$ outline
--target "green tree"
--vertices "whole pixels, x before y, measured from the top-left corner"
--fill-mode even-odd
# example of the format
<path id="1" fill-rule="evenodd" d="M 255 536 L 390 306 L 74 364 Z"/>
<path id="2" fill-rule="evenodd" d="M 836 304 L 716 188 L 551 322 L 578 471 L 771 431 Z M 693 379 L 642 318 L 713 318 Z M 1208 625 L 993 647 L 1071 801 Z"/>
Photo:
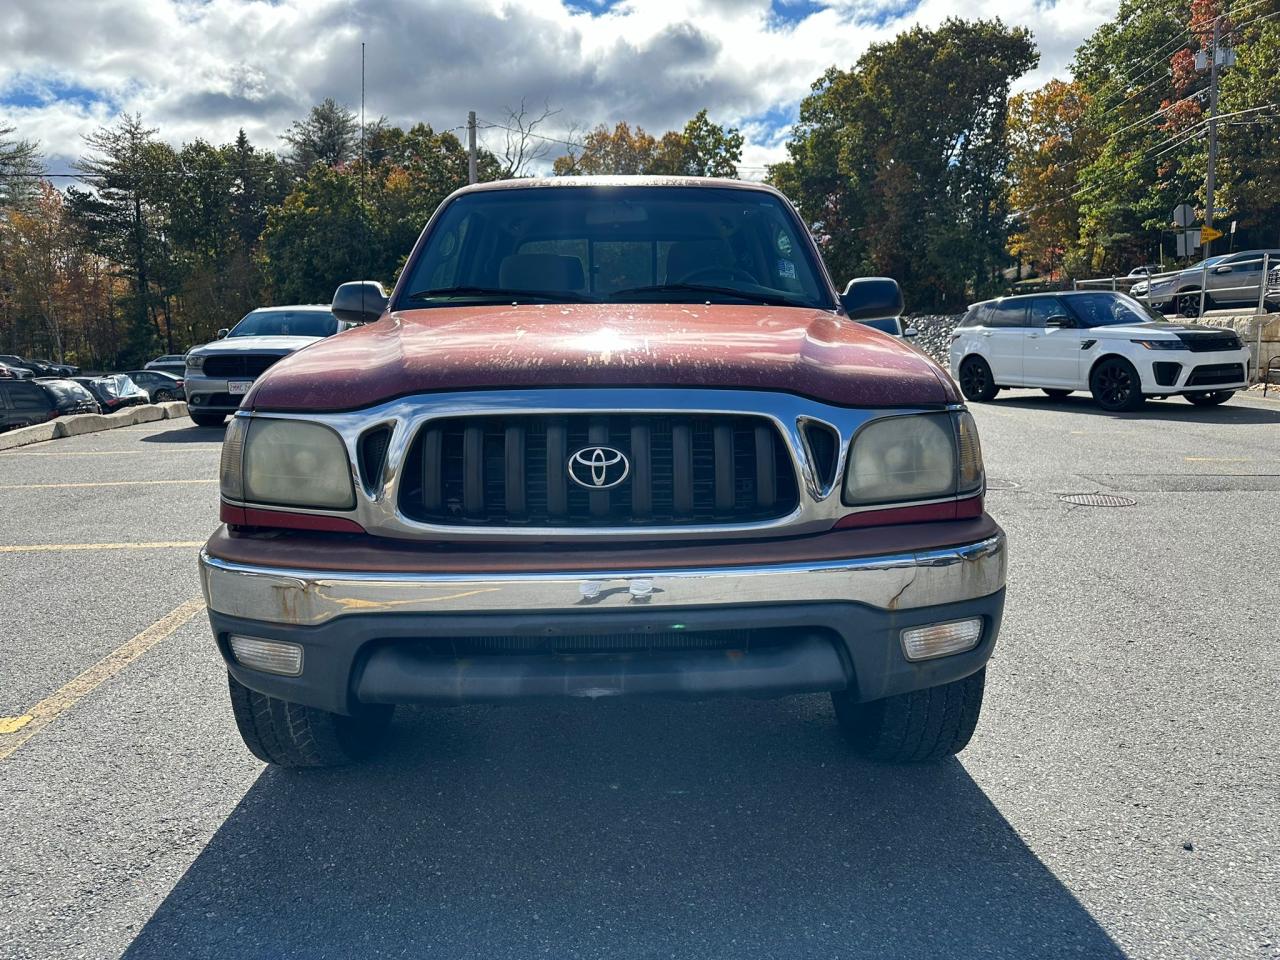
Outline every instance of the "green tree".
<path id="1" fill-rule="evenodd" d="M 296 176 L 303 177 L 317 164 L 332 167 L 338 167 L 358 159 L 359 137 L 359 126 L 356 114 L 331 98 L 326 98 L 323 102 L 313 107 L 305 120 L 294 121 L 282 138 L 290 147 L 288 160 Z"/>
<path id="2" fill-rule="evenodd" d="M 177 175 L 176 159 L 171 148 L 157 139 L 155 130 L 144 126 L 140 116 L 125 116 L 112 127 L 101 128 L 85 138 L 89 151 L 75 166 L 91 181 L 92 191 L 70 188 L 67 195 L 68 209 L 84 234 L 88 249 L 110 261 L 117 275 L 127 280 L 131 292 L 123 306 L 128 319 L 128 341 L 123 346 L 123 358 L 139 360 L 163 343 L 168 353 L 176 348 L 166 299 L 158 293 L 156 281 L 168 273 L 165 227 L 167 179 Z"/>
<path id="3" fill-rule="evenodd" d="M 42 161 L 37 144 L 33 141 L 12 138 L 16 128 L 9 126 L 0 126 L 0 209 L 19 209 L 31 203 L 39 194 L 39 177 Z"/>
<path id="4" fill-rule="evenodd" d="M 1007 240 L 1007 103 L 1010 84 L 1039 60 L 1029 32 L 1021 28 L 1007 28 L 999 21 L 965 21 L 949 19 L 936 29 L 915 28 L 887 43 L 872 45 L 851 70 L 829 69 L 802 104 L 799 123 L 788 147 L 789 160 L 771 168 L 769 178 L 795 200 L 810 222 L 833 272 L 840 278 L 875 272 L 897 277 L 913 310 L 953 309 L 994 283 Z"/>
<path id="5" fill-rule="evenodd" d="M 289 194 L 281 205 L 270 210 L 262 238 L 261 255 L 272 298 L 275 303 L 328 303 L 337 285 L 344 281 L 363 278 L 367 265 L 368 239 L 359 199 L 360 187 L 358 176 L 318 164 Z"/>

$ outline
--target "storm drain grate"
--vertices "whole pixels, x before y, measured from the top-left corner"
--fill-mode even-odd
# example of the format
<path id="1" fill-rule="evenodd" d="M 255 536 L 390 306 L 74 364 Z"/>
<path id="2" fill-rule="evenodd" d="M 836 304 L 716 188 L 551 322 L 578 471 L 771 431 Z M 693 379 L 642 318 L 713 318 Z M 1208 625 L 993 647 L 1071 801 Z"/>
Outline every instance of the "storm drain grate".
<path id="1" fill-rule="evenodd" d="M 1082 506 L 1105 507 L 1124 507 L 1136 505 L 1136 500 L 1121 496 L 1097 493 L 1088 493 L 1086 494 L 1074 494 L 1062 495 L 1058 498 L 1063 502 Z"/>
<path id="2" fill-rule="evenodd" d="M 1022 485 L 1015 481 L 1005 479 L 993 478 L 988 478 L 986 483 L 987 489 L 991 491 L 1010 490 L 1015 490 L 1020 488 Z"/>

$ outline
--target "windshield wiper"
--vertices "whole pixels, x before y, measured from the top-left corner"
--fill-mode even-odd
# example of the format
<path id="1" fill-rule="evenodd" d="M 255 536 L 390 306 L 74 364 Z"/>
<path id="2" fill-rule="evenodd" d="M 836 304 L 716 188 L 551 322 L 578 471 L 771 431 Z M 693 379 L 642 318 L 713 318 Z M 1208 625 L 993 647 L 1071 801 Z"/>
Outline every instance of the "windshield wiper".
<path id="1" fill-rule="evenodd" d="M 465 285 L 421 290 L 408 294 L 407 299 L 422 300 L 439 298 L 444 299 L 456 297 L 479 297 L 487 299 L 497 299 L 504 302 L 524 300 L 541 300 L 555 302 L 597 302 L 595 299 L 572 291 L 526 290 Z"/>
<path id="2" fill-rule="evenodd" d="M 748 291 L 736 288 L 692 283 L 668 283 L 662 284 L 620 289 L 612 292 L 609 297 L 615 300 L 622 296 L 676 292 L 686 292 L 724 296 L 730 296 L 740 300 L 780 306 L 805 307 L 812 305 L 778 294 L 764 293 Z"/>

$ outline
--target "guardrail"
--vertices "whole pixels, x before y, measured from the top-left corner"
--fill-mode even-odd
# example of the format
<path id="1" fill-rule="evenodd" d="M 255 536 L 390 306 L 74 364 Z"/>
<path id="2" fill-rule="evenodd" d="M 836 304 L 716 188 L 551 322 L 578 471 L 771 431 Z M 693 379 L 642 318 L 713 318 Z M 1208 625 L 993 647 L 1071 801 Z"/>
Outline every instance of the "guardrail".
<path id="1" fill-rule="evenodd" d="M 1073 289 L 1106 289 L 1124 291 L 1150 306 L 1160 308 L 1168 306 L 1183 317 L 1201 317 L 1214 306 L 1214 298 L 1251 303 L 1253 312 L 1258 315 L 1266 313 L 1268 296 L 1280 300 L 1280 272 L 1273 279 L 1272 272 L 1280 268 L 1280 257 L 1265 254 L 1230 263 L 1204 264 L 1197 270 L 1184 269 L 1146 275 L 1096 278 L 1073 281 Z M 1251 281 L 1241 284 L 1211 283 L 1211 279 L 1230 274 L 1246 275 Z M 1152 286 L 1172 281 L 1156 298 L 1152 298 Z"/>

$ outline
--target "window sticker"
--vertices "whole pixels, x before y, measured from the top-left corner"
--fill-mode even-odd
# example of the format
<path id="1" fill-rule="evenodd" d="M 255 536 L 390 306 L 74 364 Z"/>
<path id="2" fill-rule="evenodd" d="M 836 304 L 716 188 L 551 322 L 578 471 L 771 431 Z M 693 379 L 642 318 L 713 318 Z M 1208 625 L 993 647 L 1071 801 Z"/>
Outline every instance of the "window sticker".
<path id="1" fill-rule="evenodd" d="M 797 275 L 795 265 L 793 261 L 786 259 L 779 259 L 777 262 L 777 272 L 781 278 L 795 279 Z"/>
<path id="2" fill-rule="evenodd" d="M 793 249 L 790 236 L 784 230 L 778 230 L 775 241 L 778 252 L 784 257 L 790 257 Z"/>

